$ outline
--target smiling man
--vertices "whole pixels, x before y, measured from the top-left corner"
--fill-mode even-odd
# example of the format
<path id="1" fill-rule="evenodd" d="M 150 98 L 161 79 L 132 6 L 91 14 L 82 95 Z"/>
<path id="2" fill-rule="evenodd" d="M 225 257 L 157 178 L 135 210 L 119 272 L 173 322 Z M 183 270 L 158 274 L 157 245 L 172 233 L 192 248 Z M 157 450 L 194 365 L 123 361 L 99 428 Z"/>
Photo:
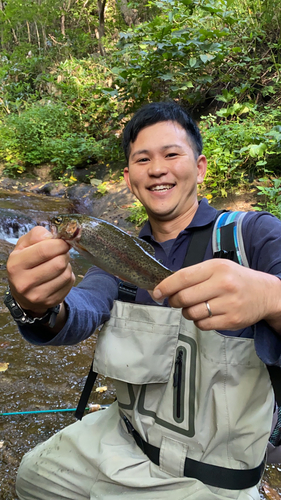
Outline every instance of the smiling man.
<path id="1" fill-rule="evenodd" d="M 151 294 L 142 289 L 133 290 L 123 285 L 117 277 L 92 267 L 78 287 L 73 287 L 74 279 L 69 259 L 69 247 L 63 240 L 54 240 L 43 227 L 34 228 L 19 240 L 7 263 L 11 296 L 26 313 L 25 325 L 18 320 L 20 332 L 30 342 L 42 345 L 58 345 L 75 344 L 88 337 L 101 325 L 93 366 L 97 372 L 112 377 L 116 383 L 117 400 L 108 410 L 87 416 L 35 448 L 24 457 L 18 473 L 17 492 L 20 500 L 104 499 L 109 500 L 126 499 L 173 500 L 259 500 L 258 486 L 264 467 L 264 458 L 272 420 L 274 397 L 267 365 L 281 366 L 281 222 L 269 214 L 250 212 L 244 216 L 241 230 L 249 267 L 243 267 L 229 259 L 213 258 L 211 235 L 218 213 L 204 199 L 198 203 L 197 186 L 203 182 L 207 165 L 198 128 L 186 111 L 174 102 L 150 103 L 138 111 L 125 128 L 123 142 L 127 163 L 124 174 L 128 186 L 146 208 L 149 219 L 139 236 L 154 246 L 156 258 L 175 272 L 160 283 Z M 53 308 L 59 306 L 56 322 Z M 209 241 L 202 241 L 206 229 Z M 39 318 L 29 325 L 27 318 Z M 193 262 L 188 261 L 193 246 Z"/>
<path id="2" fill-rule="evenodd" d="M 147 211 L 155 238 L 159 241 L 165 241 L 167 234 L 170 239 L 176 237 L 181 229 L 187 226 L 191 221 L 198 207 L 197 192 L 197 185 L 203 182 L 205 176 L 207 163 L 204 155 L 198 153 L 186 131 L 179 123 L 171 121 L 166 121 L 154 124 L 141 130 L 136 139 L 130 146 L 129 165 L 125 168 L 124 173 L 127 184 L 136 197 L 141 200 Z M 162 222 L 160 231 L 165 230 L 163 235 L 159 234 L 158 219 Z"/>

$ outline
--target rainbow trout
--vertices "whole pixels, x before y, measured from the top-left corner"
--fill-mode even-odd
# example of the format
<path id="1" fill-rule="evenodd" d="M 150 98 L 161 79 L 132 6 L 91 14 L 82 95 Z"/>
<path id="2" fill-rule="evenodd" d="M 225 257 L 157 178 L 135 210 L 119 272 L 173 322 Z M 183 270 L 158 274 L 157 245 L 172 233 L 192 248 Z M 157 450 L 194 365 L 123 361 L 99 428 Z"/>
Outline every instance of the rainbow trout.
<path id="1" fill-rule="evenodd" d="M 154 258 L 154 248 L 148 243 L 136 237 L 131 236 L 124 231 L 110 223 L 100 219 L 88 216 L 77 214 L 70 215 L 60 215 L 51 219 L 51 230 L 55 238 L 62 238 L 89 261 L 98 267 L 112 274 L 141 288 L 149 290 L 153 290 L 158 283 L 173 273 Z"/>

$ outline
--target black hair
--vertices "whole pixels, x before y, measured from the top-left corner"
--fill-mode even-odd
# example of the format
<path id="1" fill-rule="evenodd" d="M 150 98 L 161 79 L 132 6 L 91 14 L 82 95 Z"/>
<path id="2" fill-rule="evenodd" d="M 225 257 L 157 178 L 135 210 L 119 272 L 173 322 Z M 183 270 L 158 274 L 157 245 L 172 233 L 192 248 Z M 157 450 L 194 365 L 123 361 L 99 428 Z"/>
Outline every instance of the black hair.
<path id="1" fill-rule="evenodd" d="M 191 142 L 191 146 L 197 159 L 197 157 L 202 153 L 203 144 L 201 135 L 198 127 L 188 112 L 180 105 L 173 101 L 162 101 L 158 102 L 153 102 L 145 105 L 138 110 L 127 124 L 123 132 L 123 140 L 122 142 L 124 153 L 128 163 L 130 152 L 130 143 L 133 143 L 142 129 L 146 127 L 160 122 L 169 121 L 174 121 L 181 125 L 185 130 Z"/>

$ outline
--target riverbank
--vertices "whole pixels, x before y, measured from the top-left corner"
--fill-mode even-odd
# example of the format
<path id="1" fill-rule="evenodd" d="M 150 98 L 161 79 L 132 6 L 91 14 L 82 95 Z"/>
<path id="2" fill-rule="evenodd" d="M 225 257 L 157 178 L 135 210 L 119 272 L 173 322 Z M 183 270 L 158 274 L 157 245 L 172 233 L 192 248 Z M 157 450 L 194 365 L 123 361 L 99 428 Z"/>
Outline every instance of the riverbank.
<path id="1" fill-rule="evenodd" d="M 63 198 L 69 200 L 72 206 L 72 212 L 90 215 L 94 217 L 102 218 L 110 222 L 130 231 L 134 230 L 134 226 L 127 219 L 130 214 L 129 208 L 135 200 L 135 198 L 128 189 L 124 180 L 119 180 L 115 181 L 109 179 L 105 166 L 102 165 L 94 171 L 99 178 L 94 178 L 92 184 L 84 181 L 92 171 L 78 170 L 74 172 L 73 177 L 78 181 L 68 185 L 60 181 L 53 181 L 51 174 L 51 168 L 47 166 L 39 169 L 35 169 L 32 176 L 21 176 L 17 178 L 11 178 L 3 176 L 3 166 L 0 170 L 0 189 L 8 191 L 27 193 L 40 197 Z M 104 189 L 101 194 L 98 183 L 103 184 Z"/>
<path id="2" fill-rule="evenodd" d="M 129 209 L 136 200 L 135 196 L 130 192 L 124 180 L 109 180 L 105 166 L 101 165 L 97 170 L 99 179 L 93 179 L 96 183 L 83 182 L 87 179 L 89 172 L 78 170 L 74 172 L 73 178 L 77 178 L 77 182 L 67 185 L 60 181 L 53 181 L 51 174 L 51 169 L 49 166 L 34 170 L 34 175 L 31 177 L 21 175 L 19 178 L 12 178 L 4 177 L 2 172 L 3 168 L 0 167 L 0 189 L 9 191 L 27 193 L 40 197 L 63 198 L 68 199 L 71 203 L 73 212 L 89 215 L 106 220 L 121 227 L 126 230 L 135 232 L 139 230 L 132 224 L 128 220 L 130 213 Z M 257 190 L 254 185 L 248 189 L 238 189 L 234 192 L 230 192 L 227 197 L 218 197 L 210 201 L 214 207 L 221 209 L 240 210 L 244 211 L 253 210 L 260 198 L 257 194 Z M 199 196 L 204 197 L 210 193 L 203 187 L 199 192 Z M 100 191 L 98 182 L 103 185 L 104 189 Z"/>

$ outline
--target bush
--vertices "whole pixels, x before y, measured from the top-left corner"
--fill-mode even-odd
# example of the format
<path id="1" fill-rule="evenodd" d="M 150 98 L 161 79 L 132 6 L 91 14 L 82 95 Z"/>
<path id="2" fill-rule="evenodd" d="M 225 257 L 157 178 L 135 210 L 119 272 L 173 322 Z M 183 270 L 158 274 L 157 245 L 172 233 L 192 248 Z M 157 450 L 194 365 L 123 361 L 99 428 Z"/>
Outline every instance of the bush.
<path id="1" fill-rule="evenodd" d="M 98 145 L 93 138 L 86 134 L 75 130 L 75 115 L 72 115 L 66 106 L 53 104 L 35 105 L 19 115 L 8 116 L 0 125 L 0 158 L 6 163 L 6 173 L 13 175 L 34 166 L 50 162 L 54 162 L 54 175 L 59 176 L 65 169 L 69 169 L 94 157 L 99 160 L 104 154 L 104 145 L 101 140 Z"/>
<path id="2" fill-rule="evenodd" d="M 239 184 L 251 183 L 256 175 L 263 175 L 269 171 L 276 171 L 280 169 L 281 139 L 281 118 L 280 111 L 267 108 L 262 112 L 257 112 L 254 106 L 239 105 L 243 113 L 241 117 L 236 115 L 231 116 L 229 111 L 228 117 L 218 120 L 218 116 L 210 115 L 203 117 L 200 125 L 204 142 L 204 153 L 208 160 L 208 168 L 205 184 L 211 188 L 212 195 L 227 196 L 227 191 Z"/>

